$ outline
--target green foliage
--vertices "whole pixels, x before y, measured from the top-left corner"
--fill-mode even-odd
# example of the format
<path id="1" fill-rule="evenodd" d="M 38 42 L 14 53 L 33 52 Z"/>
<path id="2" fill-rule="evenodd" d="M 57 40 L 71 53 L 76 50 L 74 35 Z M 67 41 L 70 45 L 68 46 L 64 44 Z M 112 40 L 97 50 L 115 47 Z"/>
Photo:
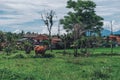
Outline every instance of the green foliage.
<path id="1" fill-rule="evenodd" d="M 95 11 L 96 5 L 93 1 L 85 0 L 79 0 L 75 1 L 71 0 L 68 0 L 67 3 L 67 8 L 73 9 L 73 12 L 68 12 L 68 15 L 63 18 L 65 19 L 61 19 L 60 22 L 62 25 L 63 23 L 64 29 L 66 29 L 73 30 L 73 26 L 77 23 L 81 25 L 83 28 L 83 29 L 88 31 L 89 30 L 96 33 L 97 32 L 101 32 L 99 31 L 103 28 L 101 26 L 103 25 L 103 21 L 102 23 L 103 18 L 97 15 L 96 15 Z"/>
<path id="2" fill-rule="evenodd" d="M 11 54 L 8 58 L 12 59 L 15 58 L 27 58 L 28 56 L 26 54 L 22 53 L 14 53 L 16 54 Z"/>
<path id="3" fill-rule="evenodd" d="M 54 58 L 55 56 L 56 55 L 49 53 L 47 53 L 42 57 L 47 58 Z"/>
<path id="4" fill-rule="evenodd" d="M 7 47 L 6 46 L 4 50 L 7 54 L 7 55 L 11 53 L 12 49 L 9 45 Z"/>
<path id="5" fill-rule="evenodd" d="M 49 41 L 47 40 L 43 40 L 42 43 L 43 41 L 43 45 L 49 45 Z"/>
<path id="6" fill-rule="evenodd" d="M 15 45 L 15 42 L 9 43 L 11 42 L 8 42 L 4 49 L 4 52 L 7 53 L 8 56 L 10 53 L 16 53 L 17 51 L 17 49 Z"/>
<path id="7" fill-rule="evenodd" d="M 30 54 L 30 53 L 32 49 L 32 45 L 29 41 L 25 41 L 24 43 L 24 47 L 25 53 Z"/>
<path id="8" fill-rule="evenodd" d="M 4 32 L 0 31 L 0 43 L 5 41 L 5 36 Z"/>
<path id="9" fill-rule="evenodd" d="M 10 32 L 8 32 L 6 36 L 6 38 L 8 42 L 12 42 L 14 40 L 13 37 L 12 33 Z"/>

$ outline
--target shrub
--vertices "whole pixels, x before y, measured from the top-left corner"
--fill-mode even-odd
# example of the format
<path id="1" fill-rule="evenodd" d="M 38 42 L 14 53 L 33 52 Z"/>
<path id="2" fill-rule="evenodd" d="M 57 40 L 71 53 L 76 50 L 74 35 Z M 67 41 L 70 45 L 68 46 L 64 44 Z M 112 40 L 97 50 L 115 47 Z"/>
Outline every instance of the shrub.
<path id="1" fill-rule="evenodd" d="M 55 56 L 56 55 L 52 54 L 48 53 L 50 54 L 46 54 L 42 57 L 49 58 L 54 58 Z"/>
<path id="2" fill-rule="evenodd" d="M 27 40 L 24 44 L 24 49 L 26 54 L 30 54 L 30 53 L 32 49 L 32 44 L 28 41 Z"/>
<path id="3" fill-rule="evenodd" d="M 12 49 L 10 46 L 7 46 L 4 50 L 7 54 L 7 55 L 11 53 Z"/>
<path id="4" fill-rule="evenodd" d="M 30 54 L 31 50 L 31 46 L 25 45 L 24 48 L 25 48 L 25 52 L 26 54 Z"/>
<path id="5" fill-rule="evenodd" d="M 27 58 L 27 55 L 23 53 L 14 53 L 16 54 L 12 54 L 9 58 Z"/>

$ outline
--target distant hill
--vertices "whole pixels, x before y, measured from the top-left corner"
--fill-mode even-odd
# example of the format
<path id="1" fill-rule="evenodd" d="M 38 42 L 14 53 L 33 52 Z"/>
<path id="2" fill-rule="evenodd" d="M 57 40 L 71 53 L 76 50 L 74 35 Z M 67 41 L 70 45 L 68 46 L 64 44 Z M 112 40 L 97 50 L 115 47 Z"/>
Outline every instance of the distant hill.
<path id="1" fill-rule="evenodd" d="M 111 31 L 105 29 L 101 31 L 102 36 L 109 36 L 111 33 Z"/>
<path id="2" fill-rule="evenodd" d="M 111 31 L 105 29 L 101 31 L 102 36 L 109 36 L 111 33 Z M 120 29 L 119 31 L 113 32 L 113 34 L 120 34 Z"/>
<path id="3" fill-rule="evenodd" d="M 113 33 L 115 34 L 120 34 L 120 30 L 115 32 Z"/>

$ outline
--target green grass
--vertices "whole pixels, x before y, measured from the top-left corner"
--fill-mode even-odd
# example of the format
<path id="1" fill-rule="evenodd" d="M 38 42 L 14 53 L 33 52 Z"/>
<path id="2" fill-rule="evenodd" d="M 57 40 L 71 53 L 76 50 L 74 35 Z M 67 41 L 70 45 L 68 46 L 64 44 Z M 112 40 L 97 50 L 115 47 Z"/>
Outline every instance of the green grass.
<path id="1" fill-rule="evenodd" d="M 74 55 L 64 55 L 62 54 L 63 50 L 54 50 L 53 53 L 47 52 L 55 56 L 53 57 L 48 57 L 50 58 L 44 57 L 35 57 L 34 52 L 33 52 L 30 54 L 26 54 L 27 57 L 23 58 L 13 57 L 14 58 L 10 57 L 16 54 L 5 55 L 7 54 L 0 54 L 0 80 L 120 80 L 120 76 L 119 78 L 120 72 L 120 56 L 112 55 L 114 56 L 101 55 L 101 56 L 79 57 L 76 58 L 72 56 Z M 100 54 L 100 51 L 105 51 L 108 49 L 97 48 L 95 53 L 93 54 Z M 19 51 L 17 52 L 19 53 L 23 53 L 25 52 Z M 71 53 L 72 50 L 66 50 Z M 119 48 L 117 48 L 116 51 L 119 51 Z M 99 53 L 96 52 L 99 51 Z"/>
<path id="2" fill-rule="evenodd" d="M 110 54 L 111 52 L 111 48 L 102 48 L 96 47 L 98 48 L 88 48 L 88 51 L 92 54 L 102 54 L 100 53 Z M 113 48 L 113 53 L 117 53 L 120 54 L 120 47 L 117 47 Z M 66 52 L 71 53 L 75 52 L 74 51 L 73 49 L 66 49 Z M 56 53 L 63 53 L 63 50 L 55 50 Z M 80 49 L 78 49 L 79 54 L 80 53 Z"/>

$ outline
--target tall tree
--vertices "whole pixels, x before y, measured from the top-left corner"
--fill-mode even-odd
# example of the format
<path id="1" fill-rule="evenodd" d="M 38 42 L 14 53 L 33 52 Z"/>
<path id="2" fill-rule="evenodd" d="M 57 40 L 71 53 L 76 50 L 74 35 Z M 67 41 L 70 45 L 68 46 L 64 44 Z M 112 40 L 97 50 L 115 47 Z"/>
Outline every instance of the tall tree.
<path id="1" fill-rule="evenodd" d="M 101 27 L 103 24 L 102 19 L 103 21 L 103 18 L 99 16 L 95 13 L 96 4 L 92 1 L 86 0 L 78 0 L 76 1 L 70 0 L 67 2 L 67 6 L 65 7 L 73 9 L 73 11 L 68 12 L 68 15 L 63 17 L 65 18 L 60 20 L 61 24 L 65 25 L 64 26 L 64 29 L 68 29 L 73 30 L 74 25 L 79 24 L 81 25 L 82 23 L 83 30 L 81 31 L 85 30 L 85 32 L 90 31 L 94 31 L 92 30 L 99 29 L 96 31 L 100 31 L 102 27 Z"/>
<path id="2" fill-rule="evenodd" d="M 52 9 L 51 11 L 46 13 L 43 15 L 41 15 L 42 19 L 47 27 L 49 34 L 50 47 L 51 52 L 52 52 L 52 48 L 51 39 L 51 32 L 53 24 L 54 23 L 53 20 L 55 16 L 55 13 Z"/>
<path id="3" fill-rule="evenodd" d="M 95 32 L 99 33 L 100 33 L 100 32 L 102 28 L 103 22 L 102 23 L 103 18 L 99 16 L 95 13 L 96 4 L 92 1 L 88 0 L 78 0 L 76 1 L 70 0 L 67 1 L 67 6 L 65 7 L 72 9 L 72 11 L 68 12 L 68 15 L 63 17 L 65 18 L 63 19 L 62 20 L 61 18 L 60 23 L 63 24 L 64 29 L 69 30 L 71 30 L 74 34 L 74 41 L 75 43 L 77 39 L 81 37 L 78 36 L 85 35 L 86 32 L 92 32 L 97 33 Z M 77 51 L 77 46 L 76 49 Z M 75 55 L 76 57 L 76 52 Z"/>

